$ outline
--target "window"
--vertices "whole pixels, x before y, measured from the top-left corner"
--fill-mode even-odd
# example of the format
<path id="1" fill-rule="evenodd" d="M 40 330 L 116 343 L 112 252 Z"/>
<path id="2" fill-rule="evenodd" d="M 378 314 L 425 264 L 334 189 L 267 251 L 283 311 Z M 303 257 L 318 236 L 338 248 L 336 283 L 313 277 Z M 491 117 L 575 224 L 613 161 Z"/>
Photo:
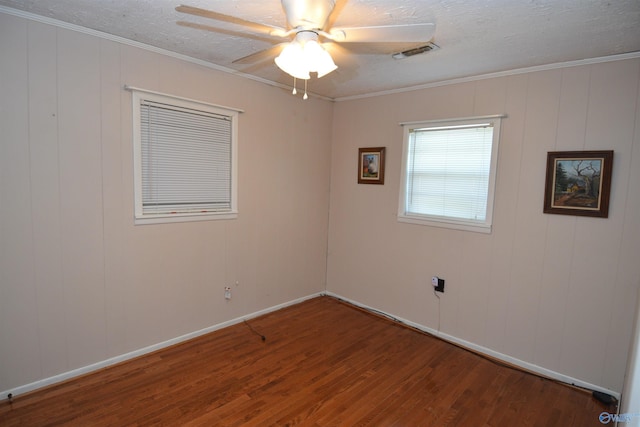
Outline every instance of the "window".
<path id="1" fill-rule="evenodd" d="M 398 217 L 398 221 L 487 233 L 491 232 L 494 190 L 501 116 L 491 116 L 441 121 L 432 121 L 416 123 L 403 123 L 404 131 L 402 175 Z"/>
<path id="2" fill-rule="evenodd" d="M 133 93 L 134 161 L 135 189 L 135 224 L 237 218 L 237 119 L 239 111 L 141 90 L 131 89 Z"/>

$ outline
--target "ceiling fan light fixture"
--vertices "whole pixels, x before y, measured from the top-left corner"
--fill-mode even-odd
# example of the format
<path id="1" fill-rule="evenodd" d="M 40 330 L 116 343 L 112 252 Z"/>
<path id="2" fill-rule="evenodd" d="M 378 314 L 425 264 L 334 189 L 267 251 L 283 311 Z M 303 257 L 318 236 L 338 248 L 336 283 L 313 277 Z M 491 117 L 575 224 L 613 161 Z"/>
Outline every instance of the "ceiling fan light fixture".
<path id="1" fill-rule="evenodd" d="M 330 54 L 324 49 L 318 45 L 320 51 L 316 59 L 315 70 L 318 74 L 318 78 L 322 77 L 337 69 L 338 68 L 335 64 Z"/>
<path id="2" fill-rule="evenodd" d="M 309 30 L 298 33 L 295 40 L 288 44 L 281 53 L 275 60 L 276 65 L 281 69 L 293 77 L 306 80 L 310 78 L 309 72 L 318 72 L 318 79 L 338 68 L 331 57 L 331 56 L 317 41 L 317 34 Z"/>
<path id="3" fill-rule="evenodd" d="M 182 5 L 175 8 L 177 12 L 184 13 L 203 18 L 207 18 L 245 27 L 258 35 L 269 35 L 273 37 L 288 38 L 293 37 L 293 41 L 281 43 L 232 61 L 239 64 L 255 63 L 273 55 L 275 51 L 282 50 L 274 61 L 279 68 L 294 78 L 293 94 L 297 91 L 295 84 L 297 79 L 305 80 L 305 90 L 311 72 L 317 73 L 318 79 L 338 69 L 329 52 L 337 52 L 333 50 L 327 51 L 318 41 L 351 43 L 355 47 L 362 43 L 381 43 L 385 45 L 395 43 L 409 44 L 422 43 L 426 40 L 431 40 L 435 32 L 435 23 L 414 23 L 395 25 L 367 26 L 335 28 L 336 17 L 344 7 L 346 0 L 280 0 L 286 16 L 286 28 L 250 21 L 211 10 Z M 392 54 L 393 59 L 405 58 L 438 48 L 435 44 L 430 44 Z M 235 35 L 234 31 L 199 24 L 179 21 L 179 25 Z"/>
<path id="4" fill-rule="evenodd" d="M 305 42 L 303 49 L 304 61 L 310 72 L 317 72 L 319 78 L 329 73 L 337 68 L 333 60 L 328 52 L 315 40 L 310 40 Z"/>
<path id="5" fill-rule="evenodd" d="M 307 65 L 309 67 L 309 71 L 316 71 L 321 55 L 324 50 L 315 40 L 311 40 L 303 43 L 303 60 Z"/>
<path id="6" fill-rule="evenodd" d="M 287 45 L 275 60 L 276 65 L 285 72 L 295 78 L 306 80 L 310 78 L 309 71 L 302 59 L 304 54 L 302 46 L 298 43 L 294 41 Z"/>

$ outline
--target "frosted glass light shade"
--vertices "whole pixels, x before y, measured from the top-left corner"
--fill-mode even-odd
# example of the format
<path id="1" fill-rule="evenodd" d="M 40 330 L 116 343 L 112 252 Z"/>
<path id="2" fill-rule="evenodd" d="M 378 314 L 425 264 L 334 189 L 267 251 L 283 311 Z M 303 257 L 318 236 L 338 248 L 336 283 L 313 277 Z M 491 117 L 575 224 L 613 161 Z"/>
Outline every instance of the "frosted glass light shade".
<path id="1" fill-rule="evenodd" d="M 322 49 L 316 66 L 316 70 L 318 74 L 318 78 L 322 77 L 327 74 L 328 74 L 338 68 L 335 64 L 330 55 L 326 50 Z"/>
<path id="2" fill-rule="evenodd" d="M 292 42 L 285 47 L 279 56 L 275 58 L 275 62 L 278 67 L 293 77 L 306 80 L 310 78 L 309 71 L 303 60 L 303 55 L 304 55 L 302 46 L 296 42 Z"/>
<path id="3" fill-rule="evenodd" d="M 326 75 L 337 68 L 330 55 L 316 40 L 306 40 L 303 45 L 296 40 L 287 45 L 275 60 L 278 67 L 287 73 L 296 78 L 305 80 L 310 78 L 309 72 L 317 72 L 319 77 Z"/>

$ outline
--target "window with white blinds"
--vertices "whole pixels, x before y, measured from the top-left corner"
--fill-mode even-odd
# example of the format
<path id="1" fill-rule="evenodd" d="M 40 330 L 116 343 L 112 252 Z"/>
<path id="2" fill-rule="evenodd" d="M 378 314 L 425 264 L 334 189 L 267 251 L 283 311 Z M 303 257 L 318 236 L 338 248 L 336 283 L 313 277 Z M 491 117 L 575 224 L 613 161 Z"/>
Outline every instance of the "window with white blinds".
<path id="1" fill-rule="evenodd" d="M 399 221 L 489 233 L 492 225 L 493 195 L 497 154 L 500 130 L 500 117 L 493 116 L 467 119 L 404 124 L 404 139 L 401 195 L 398 216 Z"/>
<path id="2" fill-rule="evenodd" d="M 134 111 L 134 134 L 136 190 L 136 206 L 135 213 L 136 223 L 181 221 L 228 218 L 236 218 L 236 144 L 237 112 L 193 101 L 153 93 L 133 91 Z"/>

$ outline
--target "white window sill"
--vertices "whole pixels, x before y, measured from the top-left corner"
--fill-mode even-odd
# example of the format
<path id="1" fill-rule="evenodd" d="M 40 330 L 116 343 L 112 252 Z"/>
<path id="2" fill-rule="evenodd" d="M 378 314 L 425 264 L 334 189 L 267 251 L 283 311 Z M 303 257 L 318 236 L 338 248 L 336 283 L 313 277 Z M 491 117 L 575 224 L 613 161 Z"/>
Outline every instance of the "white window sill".
<path id="1" fill-rule="evenodd" d="M 170 223 L 183 222 L 203 221 L 220 220 L 226 220 L 237 219 L 239 213 L 235 212 L 226 212 L 222 213 L 196 213 L 174 214 L 170 214 L 148 215 L 135 217 L 134 222 L 135 225 Z"/>
<path id="2" fill-rule="evenodd" d="M 433 217 L 425 217 L 414 215 L 399 214 L 397 218 L 399 222 L 419 225 L 428 226 L 458 230 L 475 232 L 487 234 L 491 234 L 491 224 L 483 224 L 465 221 L 457 221 L 446 218 L 440 219 Z"/>

